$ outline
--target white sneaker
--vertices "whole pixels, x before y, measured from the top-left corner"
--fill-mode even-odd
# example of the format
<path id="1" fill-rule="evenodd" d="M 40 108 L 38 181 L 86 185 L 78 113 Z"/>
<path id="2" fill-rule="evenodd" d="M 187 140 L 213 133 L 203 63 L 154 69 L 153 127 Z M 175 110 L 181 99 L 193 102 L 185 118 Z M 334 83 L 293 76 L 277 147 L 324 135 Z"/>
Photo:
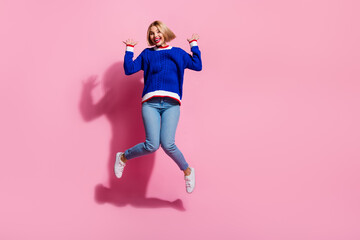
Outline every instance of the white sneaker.
<path id="1" fill-rule="evenodd" d="M 116 159 L 114 169 L 115 174 L 117 178 L 121 178 L 122 176 L 122 175 L 124 168 L 127 165 L 122 161 L 121 160 L 121 156 L 125 153 L 121 152 L 118 152 L 116 155 Z"/>
<path id="2" fill-rule="evenodd" d="M 185 177 L 186 189 L 187 193 L 192 193 L 195 187 L 195 172 L 194 168 L 191 168 L 190 166 L 191 171 L 190 175 L 186 176 Z"/>

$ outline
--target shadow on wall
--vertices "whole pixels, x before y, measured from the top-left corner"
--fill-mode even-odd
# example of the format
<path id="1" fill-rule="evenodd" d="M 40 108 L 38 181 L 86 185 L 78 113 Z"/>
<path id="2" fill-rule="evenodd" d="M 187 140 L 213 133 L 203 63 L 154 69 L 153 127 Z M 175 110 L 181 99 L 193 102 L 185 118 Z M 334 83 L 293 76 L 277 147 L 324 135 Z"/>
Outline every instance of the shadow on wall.
<path id="1" fill-rule="evenodd" d="M 181 199 L 173 201 L 169 201 L 156 198 L 146 198 L 146 192 L 150 177 L 153 170 L 155 158 L 155 154 L 151 154 L 134 159 L 128 162 L 123 175 L 121 179 L 117 179 L 114 174 L 114 165 L 116 153 L 127 149 L 145 140 L 145 136 L 141 114 L 141 90 L 143 85 L 141 81 L 142 77 L 140 72 L 130 76 L 125 76 L 123 68 L 123 62 L 116 62 L 106 72 L 102 81 L 105 92 L 104 96 L 96 103 L 93 103 L 92 95 L 92 91 L 97 85 L 95 76 L 91 76 L 84 82 L 80 102 L 80 111 L 84 121 L 89 122 L 101 116 L 105 115 L 111 124 L 112 134 L 108 162 L 109 188 L 99 183 L 95 188 L 95 201 L 98 203 L 109 203 L 118 206 L 123 206 L 130 205 L 140 208 L 154 208 L 169 207 L 184 211 L 183 203 Z"/>

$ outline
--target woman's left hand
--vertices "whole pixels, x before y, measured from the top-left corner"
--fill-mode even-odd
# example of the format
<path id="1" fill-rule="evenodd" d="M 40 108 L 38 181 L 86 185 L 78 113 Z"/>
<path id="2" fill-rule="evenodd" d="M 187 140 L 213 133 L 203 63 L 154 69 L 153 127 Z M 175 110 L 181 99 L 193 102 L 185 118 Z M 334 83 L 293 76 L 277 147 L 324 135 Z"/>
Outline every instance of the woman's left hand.
<path id="1" fill-rule="evenodd" d="M 195 33 L 194 33 L 191 38 L 188 38 L 187 41 L 190 42 L 194 40 L 198 40 L 199 39 L 199 35 Z"/>

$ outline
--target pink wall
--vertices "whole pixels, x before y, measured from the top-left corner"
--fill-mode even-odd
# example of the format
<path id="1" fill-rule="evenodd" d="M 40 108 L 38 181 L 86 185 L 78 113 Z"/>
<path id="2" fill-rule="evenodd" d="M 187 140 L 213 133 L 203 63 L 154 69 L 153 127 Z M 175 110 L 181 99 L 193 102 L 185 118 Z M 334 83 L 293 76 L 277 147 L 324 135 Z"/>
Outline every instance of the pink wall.
<path id="1" fill-rule="evenodd" d="M 1 118 L 0 215 L 0 239 L 173 239 L 191 239 L 304 240 L 360 239 L 359 142 L 360 65 L 359 2 L 354 0 L 274 1 L 169 1 L 165 3 L 141 0 L 133 2 L 112 0 L 102 1 L 20 1 L 0 0 L 0 70 L 2 93 L 0 99 Z M 199 33 L 203 62 L 203 72 L 186 71 L 182 114 L 177 135 L 177 143 L 190 163 L 197 169 L 197 187 L 192 195 L 186 194 L 182 174 L 161 149 L 156 154 L 132 161 L 128 166 L 121 181 L 115 180 L 111 171 L 115 153 L 143 140 L 144 136 L 139 113 L 141 88 L 141 74 L 125 77 L 122 68 L 124 49 L 123 40 L 131 36 L 139 41 L 135 56 L 146 46 L 145 35 L 148 24 L 155 19 L 163 20 L 178 36 L 171 44 L 189 51 L 186 39 L 194 32 Z M 94 75 L 100 84 L 93 89 L 84 83 Z"/>

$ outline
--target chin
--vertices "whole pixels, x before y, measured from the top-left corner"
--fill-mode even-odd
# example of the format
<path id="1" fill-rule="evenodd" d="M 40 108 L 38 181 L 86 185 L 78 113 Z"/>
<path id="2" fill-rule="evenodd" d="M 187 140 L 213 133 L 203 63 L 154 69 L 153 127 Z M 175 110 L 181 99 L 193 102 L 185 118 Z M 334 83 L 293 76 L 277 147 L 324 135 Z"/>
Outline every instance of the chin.
<path id="1" fill-rule="evenodd" d="M 162 41 L 161 41 L 157 43 L 154 41 L 153 42 L 154 46 L 158 46 L 158 47 L 162 45 L 163 44 L 165 43 Z"/>

